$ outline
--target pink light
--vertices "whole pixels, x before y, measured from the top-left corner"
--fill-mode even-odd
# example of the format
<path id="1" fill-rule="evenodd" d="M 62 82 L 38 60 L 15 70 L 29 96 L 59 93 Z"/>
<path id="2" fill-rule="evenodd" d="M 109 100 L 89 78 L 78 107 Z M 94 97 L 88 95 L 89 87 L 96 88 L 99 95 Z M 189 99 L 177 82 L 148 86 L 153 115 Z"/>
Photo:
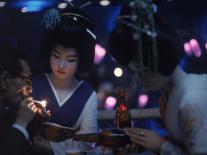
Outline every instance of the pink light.
<path id="1" fill-rule="evenodd" d="M 187 55 L 191 55 L 192 53 L 191 45 L 187 42 L 185 43 L 184 44 L 184 50 Z"/>
<path id="2" fill-rule="evenodd" d="M 114 109 L 115 106 L 117 102 L 117 99 L 115 97 L 109 96 L 108 96 L 105 101 L 105 109 L 110 110 L 110 109 Z"/>
<path id="3" fill-rule="evenodd" d="M 138 101 L 139 107 L 143 107 L 147 105 L 148 101 L 148 95 L 144 94 L 142 94 L 138 97 Z"/>
<path id="4" fill-rule="evenodd" d="M 100 45 L 96 44 L 95 49 L 95 54 L 94 63 L 97 64 L 101 62 L 104 57 L 106 53 L 106 50 L 102 47 Z"/>
<path id="5" fill-rule="evenodd" d="M 202 53 L 201 52 L 200 46 L 197 40 L 195 39 L 191 39 L 190 41 L 190 45 L 194 54 L 196 57 L 200 57 Z"/>
<path id="6" fill-rule="evenodd" d="M 198 43 L 196 39 L 191 39 L 190 41 L 190 45 L 193 47 L 198 45 Z"/>
<path id="7" fill-rule="evenodd" d="M 207 43 L 206 41 L 205 45 L 206 51 L 207 49 Z"/>

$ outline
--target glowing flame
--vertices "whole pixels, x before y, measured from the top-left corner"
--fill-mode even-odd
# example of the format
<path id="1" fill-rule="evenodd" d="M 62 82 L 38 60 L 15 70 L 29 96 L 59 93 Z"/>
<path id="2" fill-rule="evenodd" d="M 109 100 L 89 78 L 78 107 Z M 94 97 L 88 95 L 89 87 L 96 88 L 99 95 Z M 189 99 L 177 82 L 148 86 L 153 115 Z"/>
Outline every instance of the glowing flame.
<path id="1" fill-rule="evenodd" d="M 45 108 L 47 103 L 45 100 L 41 100 L 43 101 L 40 101 L 40 105 L 41 104 L 43 108 Z"/>

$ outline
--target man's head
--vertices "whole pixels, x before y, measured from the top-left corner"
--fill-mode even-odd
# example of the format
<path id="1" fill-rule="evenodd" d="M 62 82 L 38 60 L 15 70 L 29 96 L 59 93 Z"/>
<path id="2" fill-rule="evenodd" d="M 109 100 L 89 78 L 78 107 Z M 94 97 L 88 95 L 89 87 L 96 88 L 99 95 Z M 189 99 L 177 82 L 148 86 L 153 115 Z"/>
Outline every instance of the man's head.
<path id="1" fill-rule="evenodd" d="M 15 49 L 9 46 L 4 45 L 0 47 L 0 54 L 1 52 L 0 61 L 0 97 L 9 101 L 17 103 L 30 94 L 32 90 L 30 85 L 31 83 L 31 72 L 30 68 L 28 64 L 22 56 L 17 54 L 20 54 L 17 49 Z"/>

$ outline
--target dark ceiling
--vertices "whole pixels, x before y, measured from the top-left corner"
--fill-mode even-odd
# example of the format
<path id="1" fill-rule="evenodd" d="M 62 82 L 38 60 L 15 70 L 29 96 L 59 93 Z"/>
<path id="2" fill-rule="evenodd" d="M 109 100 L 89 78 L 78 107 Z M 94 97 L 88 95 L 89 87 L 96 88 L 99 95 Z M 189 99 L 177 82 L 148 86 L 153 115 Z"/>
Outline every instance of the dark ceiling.
<path id="1" fill-rule="evenodd" d="M 37 61 L 37 52 L 39 47 L 40 39 L 42 34 L 43 28 L 41 21 L 44 10 L 57 6 L 60 2 L 64 2 L 64 0 L 7 0 L 6 6 L 1 8 L 0 9 L 0 40 L 14 38 L 19 44 L 25 48 L 28 53 L 33 66 L 34 66 Z M 183 40 L 188 40 L 193 37 L 196 37 L 203 43 L 207 41 L 207 0 L 152 0 L 155 2 L 159 2 L 158 9 L 158 13 L 171 25 L 177 29 L 177 30 L 183 38 Z M 99 5 L 99 0 L 91 0 L 91 5 L 84 7 L 83 9 L 93 20 L 96 26 L 97 42 L 103 46 L 103 47 L 107 47 L 107 43 L 108 35 L 115 25 L 115 18 L 119 13 L 121 7 L 124 0 L 111 0 L 113 4 L 105 7 Z M 73 0 L 72 4 L 76 6 L 80 6 L 86 3 L 88 0 Z M 22 14 L 21 9 L 26 6 L 30 11 L 27 12 Z"/>

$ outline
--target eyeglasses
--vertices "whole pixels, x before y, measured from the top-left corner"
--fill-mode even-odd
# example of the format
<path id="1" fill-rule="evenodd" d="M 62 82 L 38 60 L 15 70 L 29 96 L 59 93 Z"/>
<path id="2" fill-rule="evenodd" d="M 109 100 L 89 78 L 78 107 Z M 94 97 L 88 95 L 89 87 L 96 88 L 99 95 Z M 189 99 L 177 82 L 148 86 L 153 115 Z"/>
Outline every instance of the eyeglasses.
<path id="1" fill-rule="evenodd" d="M 25 84 L 30 86 L 32 82 L 32 81 L 31 77 L 26 76 L 22 75 L 18 75 L 17 77 L 22 79 L 25 83 Z"/>

